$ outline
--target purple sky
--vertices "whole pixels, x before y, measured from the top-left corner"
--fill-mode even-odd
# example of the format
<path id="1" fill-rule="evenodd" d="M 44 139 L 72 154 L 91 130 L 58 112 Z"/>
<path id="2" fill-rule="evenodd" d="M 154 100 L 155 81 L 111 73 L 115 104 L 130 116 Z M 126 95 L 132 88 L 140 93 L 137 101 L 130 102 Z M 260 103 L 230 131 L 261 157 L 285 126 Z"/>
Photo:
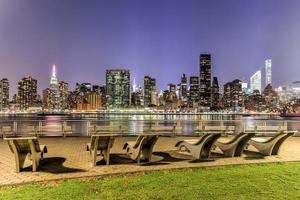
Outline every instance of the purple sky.
<path id="1" fill-rule="evenodd" d="M 89 82 L 102 85 L 105 81 L 105 69 L 112 68 L 127 68 L 131 70 L 132 77 L 136 77 L 137 83 L 141 83 L 144 74 L 156 77 L 159 89 L 164 89 L 169 82 L 178 83 L 183 72 L 189 76 L 199 74 L 199 54 L 207 52 L 212 54 L 213 76 L 217 76 L 222 84 L 237 78 L 247 80 L 257 70 L 263 67 L 265 58 L 271 58 L 273 62 L 273 82 L 275 86 L 287 84 L 292 81 L 299 80 L 300 68 L 300 0 L 194 0 L 153 0 L 149 1 L 135 0 L 112 0 L 108 1 L 94 0 L 0 0 L 0 78 L 6 77 L 11 81 L 12 93 L 16 92 L 17 81 L 26 75 L 31 75 L 38 80 L 39 90 L 48 87 L 49 83 L 51 66 L 56 63 L 59 79 L 70 83 L 73 90 L 75 82 Z"/>

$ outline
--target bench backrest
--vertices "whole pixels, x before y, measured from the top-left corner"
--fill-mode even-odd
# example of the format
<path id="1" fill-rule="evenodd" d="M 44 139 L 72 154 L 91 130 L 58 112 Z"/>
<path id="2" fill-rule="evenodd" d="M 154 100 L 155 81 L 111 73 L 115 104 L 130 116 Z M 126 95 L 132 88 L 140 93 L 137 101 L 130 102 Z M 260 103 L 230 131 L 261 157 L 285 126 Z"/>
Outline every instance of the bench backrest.
<path id="1" fill-rule="evenodd" d="M 10 126 L 2 126 L 1 131 L 4 133 L 12 132 L 12 127 Z"/>
<path id="2" fill-rule="evenodd" d="M 139 135 L 133 148 L 138 148 L 139 146 L 143 148 L 146 148 L 151 147 L 155 144 L 159 137 L 158 135 Z"/>
<path id="3" fill-rule="evenodd" d="M 97 150 L 104 150 L 108 148 L 108 147 L 110 147 L 108 146 L 113 144 L 114 139 L 113 138 L 115 137 L 100 135 L 102 136 L 97 135 L 93 135 L 92 137 L 91 135 L 91 149 L 94 149 L 97 145 Z"/>
<path id="4" fill-rule="evenodd" d="M 21 154 L 41 152 L 40 145 L 39 146 L 39 141 L 35 138 L 7 138 L 8 144 L 10 149 L 12 153 L 21 153 Z"/>

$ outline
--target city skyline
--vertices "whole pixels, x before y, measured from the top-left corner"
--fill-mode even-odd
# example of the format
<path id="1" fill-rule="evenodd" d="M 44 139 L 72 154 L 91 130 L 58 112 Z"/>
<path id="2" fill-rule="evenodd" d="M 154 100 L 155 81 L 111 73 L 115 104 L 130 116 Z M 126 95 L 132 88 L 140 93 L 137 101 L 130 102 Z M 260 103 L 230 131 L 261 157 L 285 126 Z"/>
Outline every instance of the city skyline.
<path id="1" fill-rule="evenodd" d="M 56 64 L 52 64 L 54 65 L 51 65 L 51 71 L 48 76 L 48 79 L 50 76 L 50 87 L 54 85 L 58 85 L 59 81 L 62 82 L 69 84 L 68 80 L 64 80 L 58 79 L 57 68 Z M 10 99 L 16 94 L 18 93 L 18 82 L 22 79 L 30 77 L 31 78 L 36 78 L 29 74 L 24 76 L 14 85 L 12 84 L 9 78 L 5 77 L 0 77 L 2 79 L 4 79 L 9 81 L 9 85 L 10 93 L 9 92 Z M 136 77 L 132 77 L 132 79 L 130 79 L 130 84 L 131 92 L 134 92 L 137 87 L 142 87 L 145 85 L 144 81 L 144 77 L 149 77 L 148 75 L 145 75 L 139 79 L 142 79 L 140 83 L 136 85 Z M 70 91 L 72 91 L 76 90 L 76 85 L 79 84 L 89 84 L 97 86 L 105 86 L 106 84 L 106 80 L 105 82 L 101 84 L 93 82 L 86 80 L 87 81 L 81 82 L 77 81 L 73 86 L 69 87 Z M 156 92 L 162 92 L 169 89 L 168 88 L 169 84 L 174 84 L 176 85 L 181 83 L 181 78 L 183 77 L 178 77 L 178 81 L 176 78 L 173 82 L 170 82 L 162 88 L 158 88 Z M 258 72 L 262 73 L 261 72 L 261 70 L 257 70 L 255 74 L 250 77 L 243 79 L 239 79 L 244 82 L 242 83 L 248 83 L 246 84 L 250 86 L 248 89 L 252 90 L 251 89 L 251 82 L 252 77 Z M 36 79 L 37 83 L 37 93 L 38 95 L 42 95 L 44 90 L 49 88 L 49 85 L 43 88 L 39 87 L 39 81 L 40 80 Z M 104 70 L 107 72 L 107 70 L 127 70 L 131 73 L 132 73 L 130 69 L 124 68 L 112 68 Z M 260 92 L 262 92 L 265 86 L 263 82 L 263 79 L 260 78 L 259 83 L 260 81 L 261 87 Z M 213 80 L 208 80 L 207 83 L 213 84 Z M 211 78 L 209 79 L 215 78 L 219 78 L 210 74 Z M 200 54 L 200 55 L 199 59 L 202 55 L 207 55 L 212 56 L 209 54 Z M 189 77 L 194 78 L 192 77 L 197 77 L 197 75 L 192 75 Z M 271 58 L 264 61 L 267 62 L 267 61 L 271 62 Z M 271 70 L 268 72 L 273 76 Z M 198 79 L 199 78 L 200 78 L 201 70 L 200 71 Z M 185 75 L 188 73 L 184 73 L 180 75 Z M 199 87 L 200 85 L 200 79 L 199 80 Z M 200 60 L 198 64 L 201 64 Z M 210 72 L 213 69 L 209 69 Z M 14 87 L 16 87 L 16 90 L 14 90 Z M 202 67 L 198 67 L 199 69 Z M 266 77 L 266 73 L 265 71 L 265 75 Z M 155 76 L 154 79 L 156 79 Z M 202 79 L 205 80 L 207 79 Z M 273 86 L 273 81 L 272 84 Z M 202 85 L 204 84 L 203 82 Z M 49 84 L 49 80 L 48 83 Z"/>
<path id="2" fill-rule="evenodd" d="M 212 76 L 218 77 L 221 85 L 236 78 L 247 81 L 254 72 L 264 66 L 264 60 L 270 58 L 273 62 L 273 86 L 284 85 L 297 80 L 297 65 L 300 61 L 298 57 L 299 48 L 295 44 L 299 31 L 296 25 L 299 20 L 297 6 L 300 2 L 290 0 L 284 4 L 274 1 L 257 1 L 245 2 L 233 1 L 221 2 L 217 4 L 203 1 L 190 1 L 186 3 L 170 1 L 156 1 L 144 3 L 133 1 L 125 3 L 93 1 L 89 3 L 83 3 L 79 1 L 48 1 L 42 3 L 34 0 L 24 1 L 4 1 L 0 3 L 0 15 L 1 35 L 0 60 L 1 78 L 8 78 L 11 83 L 11 94 L 16 93 L 17 83 L 23 76 L 30 75 L 39 81 L 39 95 L 42 89 L 48 87 L 48 78 L 53 62 L 58 66 L 58 76 L 69 83 L 72 89 L 76 82 L 90 82 L 94 84 L 105 84 L 105 69 L 122 67 L 130 70 L 137 83 L 142 84 L 145 75 L 156 78 L 158 90 L 165 89 L 168 83 L 179 84 L 181 75 L 185 73 L 188 77 L 198 75 L 198 54 L 206 52 L 212 54 Z"/>

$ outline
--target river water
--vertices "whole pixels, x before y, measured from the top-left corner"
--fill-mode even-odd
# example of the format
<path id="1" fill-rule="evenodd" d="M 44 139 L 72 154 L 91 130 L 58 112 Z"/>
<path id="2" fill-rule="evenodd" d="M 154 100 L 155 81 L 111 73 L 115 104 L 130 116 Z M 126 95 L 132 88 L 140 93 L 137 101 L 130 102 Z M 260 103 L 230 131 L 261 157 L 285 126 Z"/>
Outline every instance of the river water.
<path id="1" fill-rule="evenodd" d="M 235 132 L 237 133 L 246 130 L 251 129 L 257 125 L 272 126 L 287 126 L 287 129 L 296 131 L 300 130 L 300 118 L 283 118 L 278 116 L 262 115 L 256 116 L 228 115 L 221 114 L 197 115 L 175 115 L 169 114 L 161 115 L 123 114 L 74 114 L 62 116 L 57 115 L 39 116 L 35 114 L 19 114 L 17 115 L 0 115 L 0 127 L 5 126 L 12 126 L 17 134 L 26 134 L 32 132 L 31 127 L 32 126 L 38 127 L 43 130 L 45 135 L 60 135 L 62 131 L 62 124 L 66 124 L 72 127 L 72 131 L 74 135 L 85 136 L 89 134 L 89 127 L 98 126 L 126 126 L 128 129 L 125 134 L 141 134 L 151 126 L 176 126 L 176 134 L 183 135 L 190 135 L 195 134 L 194 130 L 205 125 L 210 126 L 216 125 L 217 126 L 236 126 Z"/>

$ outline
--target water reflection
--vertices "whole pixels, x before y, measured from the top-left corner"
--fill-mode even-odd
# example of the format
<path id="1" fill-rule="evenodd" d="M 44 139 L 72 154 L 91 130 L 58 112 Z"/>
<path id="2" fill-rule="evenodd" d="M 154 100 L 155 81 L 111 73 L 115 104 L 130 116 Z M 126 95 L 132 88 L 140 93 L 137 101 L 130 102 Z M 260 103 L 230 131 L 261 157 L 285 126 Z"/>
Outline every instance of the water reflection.
<path id="1" fill-rule="evenodd" d="M 230 126 L 235 126 L 237 132 L 252 129 L 257 125 L 278 126 L 287 126 L 289 130 L 300 130 L 300 119 L 296 118 L 283 118 L 275 116 L 270 116 L 266 115 L 256 116 L 226 115 L 222 114 L 223 115 L 214 114 L 216 115 L 173 115 L 175 114 L 163 115 L 159 114 L 155 115 L 148 115 L 136 114 L 132 115 L 124 114 L 74 114 L 63 116 L 40 116 L 32 114 L 20 115 L 14 115 L 0 116 L 0 126 L 15 126 L 18 134 L 24 134 L 34 131 L 32 130 L 35 126 L 41 131 L 51 134 L 61 133 L 63 124 L 71 126 L 74 134 L 79 135 L 87 135 L 90 126 L 124 126 L 128 127 L 128 134 L 139 134 L 150 128 L 152 126 L 176 126 L 176 131 L 180 134 L 193 134 L 193 130 L 194 130 L 205 125 Z"/>

